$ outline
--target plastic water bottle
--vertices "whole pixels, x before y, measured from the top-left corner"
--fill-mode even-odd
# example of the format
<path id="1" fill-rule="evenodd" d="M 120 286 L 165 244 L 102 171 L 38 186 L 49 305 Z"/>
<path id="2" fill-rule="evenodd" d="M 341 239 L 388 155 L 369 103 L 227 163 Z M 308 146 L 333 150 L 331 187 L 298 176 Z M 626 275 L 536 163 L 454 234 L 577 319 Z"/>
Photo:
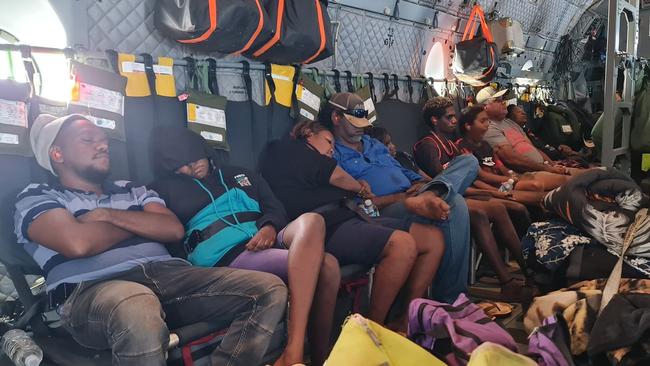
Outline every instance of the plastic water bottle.
<path id="1" fill-rule="evenodd" d="M 511 192 L 514 186 L 514 180 L 512 179 L 508 179 L 506 182 L 502 183 L 502 184 L 499 189 L 500 192 L 506 193 Z"/>
<path id="2" fill-rule="evenodd" d="M 2 349 L 4 352 L 12 361 L 17 366 L 39 366 L 43 358 L 43 353 L 41 349 L 26 332 L 20 329 L 13 329 L 6 332 L 2 337 Z"/>
<path id="3" fill-rule="evenodd" d="M 363 207 L 362 208 L 366 213 L 367 214 L 372 217 L 376 217 L 380 216 L 379 211 L 378 209 L 370 199 L 366 199 L 363 203 Z"/>

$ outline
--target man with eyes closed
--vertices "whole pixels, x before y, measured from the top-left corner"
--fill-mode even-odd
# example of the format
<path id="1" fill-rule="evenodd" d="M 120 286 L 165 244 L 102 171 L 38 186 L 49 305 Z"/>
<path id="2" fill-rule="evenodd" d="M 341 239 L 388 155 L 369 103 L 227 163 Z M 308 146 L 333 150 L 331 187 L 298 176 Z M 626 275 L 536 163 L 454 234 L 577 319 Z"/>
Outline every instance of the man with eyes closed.
<path id="1" fill-rule="evenodd" d="M 19 243 L 44 271 L 50 307 L 58 311 L 63 325 L 79 344 L 92 349 L 111 349 L 114 365 L 165 365 L 170 334 L 169 330 L 202 321 L 215 322 L 229 328 L 222 342 L 211 354 L 212 364 L 247 365 L 259 364 L 270 343 L 272 334 L 282 319 L 286 307 L 287 289 L 279 278 L 265 273 L 226 268 L 201 268 L 192 266 L 187 261 L 170 255 L 164 244 L 175 244 L 184 236 L 183 226 L 153 190 L 124 181 L 106 182 L 110 168 L 109 147 L 105 132 L 81 115 L 71 115 L 59 118 L 42 114 L 35 121 L 30 132 L 30 140 L 37 162 L 58 178 L 54 184 L 31 184 L 17 196 L 15 218 L 15 232 Z"/>

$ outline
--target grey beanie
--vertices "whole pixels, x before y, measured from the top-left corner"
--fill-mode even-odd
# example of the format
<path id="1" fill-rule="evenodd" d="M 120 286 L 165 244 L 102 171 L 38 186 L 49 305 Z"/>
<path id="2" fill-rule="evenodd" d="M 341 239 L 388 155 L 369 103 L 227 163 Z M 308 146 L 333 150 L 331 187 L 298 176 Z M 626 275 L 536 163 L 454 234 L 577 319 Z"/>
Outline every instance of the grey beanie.
<path id="1" fill-rule="evenodd" d="M 30 132 L 30 141 L 33 152 L 39 165 L 49 171 L 56 176 L 50 160 L 49 151 L 61 128 L 67 121 L 87 118 L 79 114 L 73 114 L 61 117 L 57 117 L 47 114 L 40 114 L 35 120 L 32 125 Z"/>

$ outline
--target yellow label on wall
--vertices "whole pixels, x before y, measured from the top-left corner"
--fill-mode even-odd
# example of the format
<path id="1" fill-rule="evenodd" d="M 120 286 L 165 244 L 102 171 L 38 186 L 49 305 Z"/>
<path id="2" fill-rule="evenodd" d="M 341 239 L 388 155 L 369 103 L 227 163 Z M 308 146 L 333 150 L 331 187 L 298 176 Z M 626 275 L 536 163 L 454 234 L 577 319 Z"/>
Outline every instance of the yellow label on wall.
<path id="1" fill-rule="evenodd" d="M 156 77 L 155 81 L 156 89 L 157 94 L 161 96 L 172 97 L 176 97 L 175 81 L 173 73 L 173 59 L 168 57 L 158 57 L 158 65 L 154 65 L 154 70 Z"/>
<path id="2" fill-rule="evenodd" d="M 271 72 L 275 87 L 275 98 L 276 102 L 286 107 L 291 107 L 292 95 L 294 87 L 293 79 L 296 71 L 294 67 L 281 65 L 271 64 Z M 268 105 L 271 99 L 270 90 L 267 82 L 265 80 L 265 104 Z"/>
<path id="3" fill-rule="evenodd" d="M 146 74 L 144 71 L 144 64 L 135 62 L 136 56 L 131 54 L 118 53 L 118 65 L 121 75 L 127 78 L 127 82 L 125 90 L 126 96 L 135 97 L 142 97 L 151 95 Z"/>

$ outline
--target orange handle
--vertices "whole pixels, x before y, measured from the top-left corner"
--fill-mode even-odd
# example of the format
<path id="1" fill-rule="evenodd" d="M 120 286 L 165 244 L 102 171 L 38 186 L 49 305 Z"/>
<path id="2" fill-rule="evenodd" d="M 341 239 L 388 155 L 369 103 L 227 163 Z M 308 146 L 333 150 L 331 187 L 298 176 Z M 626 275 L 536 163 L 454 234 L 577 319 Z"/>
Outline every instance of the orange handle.
<path id="1" fill-rule="evenodd" d="M 488 26 L 485 20 L 485 16 L 483 10 L 479 5 L 475 5 L 472 9 L 467 23 L 464 31 L 462 41 L 474 39 L 478 25 L 476 23 L 476 18 L 478 18 L 480 22 L 481 29 L 484 37 L 488 42 L 493 42 L 493 38 Z"/>
<path id="2" fill-rule="evenodd" d="M 475 26 L 476 11 L 476 7 L 473 7 L 470 13 L 468 20 L 468 22 L 465 27 L 462 40 L 463 41 L 470 39 L 473 39 L 473 34 L 475 34 L 474 26 Z"/>

